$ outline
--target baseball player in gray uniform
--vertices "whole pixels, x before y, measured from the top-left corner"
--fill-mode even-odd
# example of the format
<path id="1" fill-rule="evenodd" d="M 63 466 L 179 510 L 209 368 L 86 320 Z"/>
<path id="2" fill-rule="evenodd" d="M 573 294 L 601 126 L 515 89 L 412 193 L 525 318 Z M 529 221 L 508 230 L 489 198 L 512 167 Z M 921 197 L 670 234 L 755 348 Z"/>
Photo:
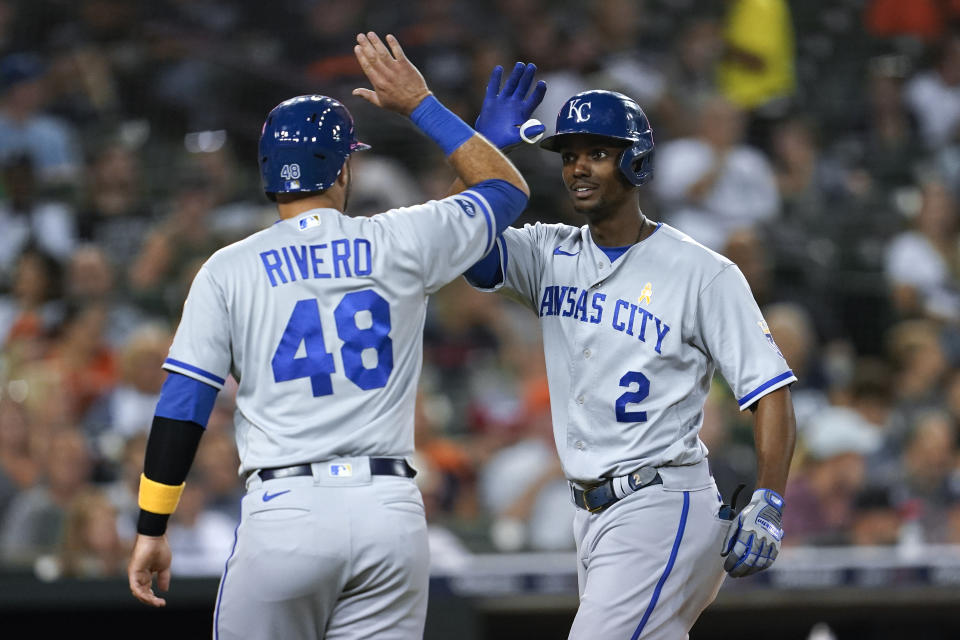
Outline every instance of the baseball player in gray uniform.
<path id="1" fill-rule="evenodd" d="M 247 484 L 234 549 L 225 564 L 213 620 L 215 639 L 420 639 L 424 629 L 429 571 L 427 533 L 422 500 L 407 459 L 413 454 L 415 394 L 422 362 L 422 333 L 428 296 L 463 272 L 490 250 L 495 239 L 525 208 L 529 191 L 522 177 L 502 153 L 437 101 L 394 37 L 371 33 L 358 35 L 355 53 L 373 88 L 353 92 L 378 106 L 407 116 L 442 148 L 467 189 L 454 197 L 358 219 L 343 215 L 350 187 L 350 154 L 368 148 L 357 140 L 351 116 L 337 100 L 313 94 L 285 101 L 270 112 L 262 130 L 259 158 L 265 192 L 278 206 L 280 220 L 268 228 L 214 253 L 195 276 L 165 367 L 169 373 L 154 416 L 141 479 L 139 532 L 128 570 L 131 591 L 142 603 L 163 606 L 151 587 L 154 574 L 161 591 L 169 588 L 171 553 L 163 531 L 174 510 L 217 392 L 231 373 L 238 382 L 235 422 L 241 472 Z"/>
<path id="2" fill-rule="evenodd" d="M 569 636 L 576 639 L 684 638 L 702 611 L 716 596 L 726 572 L 741 577 L 770 566 L 779 551 L 784 490 L 795 441 L 795 420 L 788 386 L 796 380 L 773 340 L 746 281 L 734 263 L 672 227 L 646 219 L 639 207 L 637 189 L 652 178 L 654 142 L 649 122 L 640 107 L 627 96 L 607 91 L 586 91 L 569 98 L 557 116 L 556 133 L 540 145 L 561 155 L 563 187 L 587 225 L 537 224 L 504 230 L 492 251 L 465 275 L 479 289 L 502 291 L 537 313 L 541 322 L 556 444 L 576 509 L 574 520 L 580 602 Z M 758 488 L 740 514 L 722 502 L 709 469 L 706 448 L 698 437 L 705 402 L 716 369 L 729 384 L 742 409 L 754 411 Z M 503 149 L 519 142 L 517 126 L 531 116 L 530 104 L 520 101 L 513 86 L 530 87 L 530 66 L 517 64 L 504 91 L 499 91 L 501 69 L 494 70 L 476 129 Z"/>

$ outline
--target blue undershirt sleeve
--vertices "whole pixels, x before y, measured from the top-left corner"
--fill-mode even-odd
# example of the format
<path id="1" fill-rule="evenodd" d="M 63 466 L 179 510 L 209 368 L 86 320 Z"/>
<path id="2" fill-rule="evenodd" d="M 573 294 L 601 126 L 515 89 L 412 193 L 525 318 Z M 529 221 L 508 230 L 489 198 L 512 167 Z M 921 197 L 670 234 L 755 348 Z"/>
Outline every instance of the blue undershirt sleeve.
<path id="1" fill-rule="evenodd" d="M 160 398 L 155 411 L 155 416 L 176 420 L 193 422 L 206 428 L 219 389 L 198 380 L 178 373 L 170 372 L 161 390 Z"/>
<path id="2" fill-rule="evenodd" d="M 490 252 L 465 272 L 464 276 L 471 285 L 481 288 L 492 288 L 504 281 L 505 263 L 502 259 L 501 248 L 501 234 L 516 220 L 526 207 L 528 196 L 515 186 L 504 180 L 494 179 L 484 181 L 470 188 L 471 191 L 479 192 L 488 202 L 493 213 L 497 240 Z"/>
<path id="3" fill-rule="evenodd" d="M 464 277 L 472 286 L 484 289 L 492 289 L 503 281 L 504 277 L 501 265 L 501 257 L 499 243 L 494 244 L 493 249 L 485 256 L 464 273 Z"/>

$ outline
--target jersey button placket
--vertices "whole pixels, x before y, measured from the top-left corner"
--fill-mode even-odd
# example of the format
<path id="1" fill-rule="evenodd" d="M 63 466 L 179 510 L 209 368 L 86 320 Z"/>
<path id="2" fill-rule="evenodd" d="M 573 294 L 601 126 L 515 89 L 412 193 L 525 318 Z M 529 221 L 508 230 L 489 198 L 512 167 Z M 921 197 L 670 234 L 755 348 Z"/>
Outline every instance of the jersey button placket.
<path id="1" fill-rule="evenodd" d="M 584 322 L 577 322 L 574 326 L 571 337 L 573 343 L 577 344 L 584 359 L 573 358 L 571 362 L 571 377 L 570 398 L 572 402 L 570 410 L 571 417 L 576 416 L 571 425 L 575 431 L 572 443 L 574 450 L 578 452 L 585 452 L 587 444 L 591 437 L 591 426 L 587 417 L 586 406 L 586 394 L 590 392 L 590 388 L 585 382 L 588 377 L 587 365 L 585 361 L 591 357 L 592 351 L 588 345 L 593 335 L 594 325 Z M 597 262 L 599 272 L 596 277 L 595 282 L 602 281 L 604 273 L 609 270 L 602 260 Z"/>

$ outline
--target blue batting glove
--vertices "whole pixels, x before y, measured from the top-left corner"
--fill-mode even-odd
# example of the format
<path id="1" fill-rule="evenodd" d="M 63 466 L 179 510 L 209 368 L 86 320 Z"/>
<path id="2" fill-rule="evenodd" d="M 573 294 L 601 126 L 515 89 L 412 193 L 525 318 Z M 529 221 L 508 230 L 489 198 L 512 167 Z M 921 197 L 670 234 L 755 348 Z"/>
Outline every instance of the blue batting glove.
<path id="1" fill-rule="evenodd" d="M 476 123 L 475 129 L 499 148 L 503 149 L 521 143 L 520 126 L 530 119 L 533 112 L 542 101 L 546 91 L 546 83 L 539 80 L 528 97 L 536 70 L 536 65 L 517 62 L 501 91 L 500 86 L 503 68 L 498 65 L 492 71 L 481 110 Z M 527 137 L 533 138 L 545 130 L 544 125 L 529 128 L 526 132 Z"/>
<path id="2" fill-rule="evenodd" d="M 781 525 L 784 500 L 780 495 L 770 489 L 758 489 L 753 493 L 751 501 L 737 517 L 730 523 L 720 555 L 725 557 L 724 568 L 731 577 L 741 577 L 753 574 L 769 567 L 777 557 L 784 532 Z"/>

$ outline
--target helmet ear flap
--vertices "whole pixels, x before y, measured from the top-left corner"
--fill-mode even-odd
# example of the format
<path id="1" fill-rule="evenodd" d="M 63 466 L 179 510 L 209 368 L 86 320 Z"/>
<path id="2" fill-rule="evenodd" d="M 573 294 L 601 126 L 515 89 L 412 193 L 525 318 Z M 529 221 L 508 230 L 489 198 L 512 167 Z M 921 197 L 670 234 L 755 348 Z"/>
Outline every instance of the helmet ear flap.
<path id="1" fill-rule="evenodd" d="M 640 186 L 650 181 L 653 176 L 653 148 L 635 144 L 625 149 L 622 153 L 619 160 L 619 167 L 621 172 L 625 177 L 629 183 L 635 186 Z"/>

